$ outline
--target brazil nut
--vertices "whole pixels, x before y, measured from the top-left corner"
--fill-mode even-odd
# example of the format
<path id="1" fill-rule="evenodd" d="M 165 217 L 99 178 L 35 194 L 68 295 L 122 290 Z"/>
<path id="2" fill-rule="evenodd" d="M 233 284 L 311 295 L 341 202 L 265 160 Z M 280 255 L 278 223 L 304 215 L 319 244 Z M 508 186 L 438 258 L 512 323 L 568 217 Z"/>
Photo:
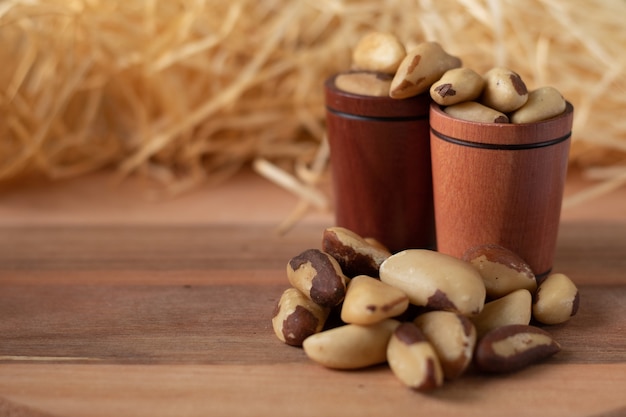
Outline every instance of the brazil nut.
<path id="1" fill-rule="evenodd" d="M 272 323 L 273 329 L 277 337 L 286 344 L 294 346 L 301 346 L 304 339 L 311 335 L 321 331 L 329 314 L 330 309 L 322 307 L 312 301 L 306 297 L 298 290 L 294 288 L 289 288 L 284 291 L 276 305 L 272 319 Z"/>
<path id="2" fill-rule="evenodd" d="M 381 322 L 367 326 L 352 324 L 348 324 L 312 335 L 305 339 L 302 346 L 307 356 L 316 363 L 329 368 L 338 369 L 356 369 L 370 366 L 385 362 L 387 358 L 387 346 L 394 330 L 401 323 L 392 319 L 388 319 Z"/>
<path id="3" fill-rule="evenodd" d="M 325 229 L 323 233 L 322 244 L 322 249 L 327 253 L 337 260 L 342 269 L 343 273 L 349 277 L 353 277 L 359 275 L 365 275 L 373 277 L 379 277 L 379 270 L 381 263 L 391 255 L 389 251 L 374 244 L 369 243 L 367 240 L 356 233 L 346 228 L 337 226 Z"/>
<path id="4" fill-rule="evenodd" d="M 407 54 L 400 64 L 391 83 L 390 92 L 390 97 L 399 99 L 414 96 L 428 91 L 431 85 L 443 75 L 449 69 L 460 67 L 462 63 L 460 59 L 447 53 L 438 42 L 423 42 L 407 53 Z"/>
<path id="5" fill-rule="evenodd" d="M 422 391 L 431 390 L 442 385 L 444 378 L 439 359 L 432 346 L 414 323 L 408 322 L 404 322 L 397 327 L 393 333 L 387 347 L 387 359 L 389 366 L 398 379 L 407 386 L 416 390 Z"/>
<path id="6" fill-rule="evenodd" d="M 362 37 L 354 48 L 352 55 L 352 62 L 354 67 L 358 69 L 394 74 L 406 54 L 405 47 L 395 35 L 385 32 L 370 32 Z"/>
<path id="7" fill-rule="evenodd" d="M 468 263 L 452 256 L 438 252 L 425 249 L 409 249 L 390 256 L 380 266 L 380 280 L 402 290 L 407 294 L 411 303 L 432 309 L 453 311 L 468 316 L 478 314 L 483 308 L 486 292 L 482 278 L 476 269 Z"/>
<path id="8" fill-rule="evenodd" d="M 523 106 L 528 99 L 528 90 L 525 84 L 521 78 L 516 72 L 504 67 L 496 67 L 491 69 L 484 74 L 485 83 L 480 101 L 484 105 L 503 113 L 508 113 L 516 110 Z"/>
<path id="9" fill-rule="evenodd" d="M 511 114 L 510 119 L 512 123 L 530 123 L 545 120 L 558 115 L 564 112 L 566 108 L 566 101 L 559 91 L 552 87 L 542 87 L 532 91 L 528 95 L 528 100 L 524 105 Z"/>
<path id="10" fill-rule="evenodd" d="M 492 299 L 498 298 L 518 289 L 526 289 L 532 293 L 536 290 L 537 286 L 535 276 L 529 265 L 525 261 L 512 251 L 496 244 L 486 244 L 474 247 L 465 252 L 462 259 L 467 261 L 474 265 L 478 270 L 483 279 L 486 289 L 488 297 Z"/>
<path id="11" fill-rule="evenodd" d="M 345 296 L 347 279 L 343 273 L 339 264 L 332 256 L 318 249 L 309 249 L 296 256 L 289 261 L 287 265 L 287 277 L 292 286 L 300 291 L 311 300 L 323 307 L 333 307 L 341 303 Z"/>
<path id="12" fill-rule="evenodd" d="M 532 295 L 527 289 L 519 289 L 502 297 L 485 304 L 483 309 L 478 315 L 471 318 L 475 326 L 479 338 L 488 332 L 496 328 L 514 324 L 522 324 L 529 325 L 532 313 Z"/>
<path id="13" fill-rule="evenodd" d="M 352 278 L 348 285 L 346 294 L 341 311 L 341 319 L 347 323 L 368 325 L 376 323 L 385 319 L 398 316 L 403 313 L 409 307 L 409 301 L 408 297 L 404 292 L 385 283 L 377 279 L 363 275 Z"/>
<path id="14" fill-rule="evenodd" d="M 335 84 L 336 88 L 349 93 L 368 96 L 380 97 L 384 97 L 388 96 L 389 90 L 391 83 L 391 77 L 387 74 L 368 72 L 352 72 L 350 73 L 339 74 L 335 79 Z"/>
<path id="15" fill-rule="evenodd" d="M 474 361 L 478 369 L 488 372 L 497 373 L 513 372 L 545 359 L 559 352 L 561 348 L 558 342 L 545 330 L 529 325 L 511 325 L 500 327 L 488 333 L 478 342 L 475 354 Z"/>
<path id="16" fill-rule="evenodd" d="M 455 118 L 468 121 L 483 123 L 509 123 L 509 119 L 506 114 L 475 101 L 468 101 L 444 107 L 444 112 Z"/>
<path id="17" fill-rule="evenodd" d="M 477 338 L 476 330 L 472 322 L 466 317 L 453 312 L 441 311 L 431 311 L 422 314 L 417 317 L 414 322 L 422 332 L 428 341 L 430 342 L 438 356 L 445 378 L 451 380 L 457 378 L 465 372 L 472 360 L 473 352 Z"/>
<path id="18" fill-rule="evenodd" d="M 539 286 L 535 294 L 532 308 L 533 318 L 542 323 L 551 325 L 563 323 L 567 321 L 577 313 L 579 305 L 579 293 L 575 284 L 571 281 L 567 275 L 559 273 L 555 273 L 548 276 Z"/>
<path id="19" fill-rule="evenodd" d="M 445 72 L 439 80 L 433 83 L 430 89 L 431 98 L 437 103 L 441 105 L 451 105 L 466 101 L 471 101 L 477 99 L 480 95 L 482 91 L 484 83 L 483 77 L 470 68 L 454 68 Z"/>

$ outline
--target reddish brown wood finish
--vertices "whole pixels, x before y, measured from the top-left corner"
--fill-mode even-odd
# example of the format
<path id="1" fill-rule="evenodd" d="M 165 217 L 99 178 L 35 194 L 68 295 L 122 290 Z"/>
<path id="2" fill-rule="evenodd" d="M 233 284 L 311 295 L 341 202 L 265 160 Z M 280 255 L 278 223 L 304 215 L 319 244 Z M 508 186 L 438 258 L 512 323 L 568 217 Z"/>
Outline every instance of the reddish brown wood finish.
<path id="1" fill-rule="evenodd" d="M 361 96 L 343 92 L 334 87 L 334 76 L 326 82 L 327 127 L 330 146 L 335 198 L 335 214 L 336 224 L 350 229 L 366 237 L 375 237 L 393 251 L 414 247 L 434 247 L 434 217 L 433 213 L 428 114 L 430 99 L 428 94 L 402 100 L 380 97 Z"/>
<path id="2" fill-rule="evenodd" d="M 435 211 L 438 250 L 459 257 L 468 249 L 479 244 L 496 243 L 515 251 L 528 262 L 536 274 L 542 275 L 551 270 L 555 251 L 566 172 L 574 108 L 569 103 L 565 113 L 550 120 L 529 124 L 494 124 L 463 121 L 450 117 L 436 105 L 432 105 L 430 116 Z M 453 143 L 453 139 L 474 142 L 470 145 Z M 518 146 L 518 149 L 495 149 L 501 145 L 505 147 Z M 533 147 L 542 143 L 546 146 Z"/>

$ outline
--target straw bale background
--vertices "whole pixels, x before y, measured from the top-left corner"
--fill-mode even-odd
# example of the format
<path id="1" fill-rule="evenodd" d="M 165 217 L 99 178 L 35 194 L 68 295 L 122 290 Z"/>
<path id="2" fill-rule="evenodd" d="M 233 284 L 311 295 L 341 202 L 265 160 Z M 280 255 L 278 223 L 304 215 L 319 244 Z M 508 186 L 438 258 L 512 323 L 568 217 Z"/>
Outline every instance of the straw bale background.
<path id="1" fill-rule="evenodd" d="M 395 32 L 408 46 L 426 40 L 438 40 L 446 50 L 462 58 L 465 66 L 481 71 L 503 64 L 519 72 L 530 88 L 546 85 L 556 86 L 576 108 L 571 165 L 582 168 L 603 182 L 604 192 L 626 183 L 626 24 L 626 1 L 620 0 L 344 0 L 47 0 L 3 1 L 0 6 L 0 184 L 33 174 L 55 179 L 73 177 L 108 166 L 125 175 L 142 175 L 161 182 L 175 194 L 209 181 L 220 181 L 252 162 L 256 170 L 294 190 L 301 186 L 312 188 L 326 169 L 327 149 L 323 146 L 324 128 L 322 82 L 330 73 L 349 68 L 351 49 L 362 35 L 372 30 Z"/>

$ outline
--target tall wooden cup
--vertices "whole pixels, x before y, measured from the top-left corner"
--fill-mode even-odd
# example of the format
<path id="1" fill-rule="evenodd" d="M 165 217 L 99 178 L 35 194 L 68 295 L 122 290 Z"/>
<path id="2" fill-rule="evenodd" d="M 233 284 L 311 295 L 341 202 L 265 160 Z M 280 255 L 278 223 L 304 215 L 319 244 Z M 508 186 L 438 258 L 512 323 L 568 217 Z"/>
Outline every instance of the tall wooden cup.
<path id="1" fill-rule="evenodd" d="M 573 118 L 573 107 L 569 102 L 564 113 L 554 118 L 540 122 L 523 124 L 495 124 L 464 121 L 449 116 L 436 104 L 431 105 L 430 114 L 435 213 L 438 251 L 462 258 L 465 251 L 477 245 L 495 243 L 514 251 L 528 263 L 538 278 L 550 273 L 555 252 L 567 166 Z"/>
<path id="2" fill-rule="evenodd" d="M 434 248 L 434 223 L 428 118 L 430 99 L 428 94 L 400 100 L 386 97 L 377 97 L 351 94 L 337 89 L 334 82 L 335 76 L 325 82 L 326 118 L 331 157 L 331 164 L 335 201 L 335 220 L 337 225 L 345 227 L 364 237 L 376 238 L 393 252 L 409 248 Z"/>

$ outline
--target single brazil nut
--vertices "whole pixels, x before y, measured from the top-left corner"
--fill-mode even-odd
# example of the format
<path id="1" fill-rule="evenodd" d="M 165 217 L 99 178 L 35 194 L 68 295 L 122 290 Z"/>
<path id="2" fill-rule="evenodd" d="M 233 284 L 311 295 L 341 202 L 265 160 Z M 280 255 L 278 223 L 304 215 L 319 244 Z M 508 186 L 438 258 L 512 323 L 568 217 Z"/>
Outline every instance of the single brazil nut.
<path id="1" fill-rule="evenodd" d="M 475 101 L 468 101 L 444 107 L 444 112 L 455 118 L 468 121 L 484 123 L 509 123 L 509 119 L 507 115 L 501 112 L 489 107 Z"/>
<path id="2" fill-rule="evenodd" d="M 384 363 L 387 358 L 387 345 L 394 330 L 401 323 L 396 320 L 388 319 L 381 322 L 367 326 L 352 324 L 348 324 L 312 335 L 305 339 L 302 346 L 307 356 L 315 362 L 328 368 L 339 369 L 357 369 Z"/>
<path id="3" fill-rule="evenodd" d="M 404 322 L 395 329 L 387 347 L 387 360 L 391 369 L 398 379 L 410 388 L 420 391 L 432 390 L 433 389 L 442 386 L 444 377 L 440 362 L 435 351 L 421 331 L 413 322 Z"/>
<path id="4" fill-rule="evenodd" d="M 432 84 L 440 78 L 444 73 L 450 69 L 460 67 L 462 63 L 460 59 L 447 53 L 437 42 L 425 42 L 419 44 L 407 54 L 400 64 L 392 81 L 389 94 L 390 97 L 399 99 L 414 96 L 429 91 Z"/>
<path id="5" fill-rule="evenodd" d="M 356 69 L 394 74 L 402 61 L 406 54 L 405 48 L 401 41 L 393 34 L 385 32 L 370 32 L 361 38 L 355 47 L 352 54 L 352 59 L 353 67 Z"/>
<path id="6" fill-rule="evenodd" d="M 503 113 L 508 113 L 516 110 L 523 106 L 528 100 L 528 90 L 525 84 L 519 75 L 510 69 L 503 67 L 496 67 L 491 69 L 484 74 L 485 83 L 481 97 L 480 102 L 486 106 Z"/>
<path id="7" fill-rule="evenodd" d="M 559 273 L 551 274 L 542 281 L 537 290 L 534 297 L 532 311 L 534 319 L 541 323 L 550 325 L 563 323 L 567 321 L 577 313 L 579 305 L 579 293 L 577 287 L 565 274 Z"/>
<path id="8" fill-rule="evenodd" d="M 478 98 L 481 94 L 485 82 L 482 76 L 470 68 L 454 68 L 445 72 L 441 78 L 430 86 L 430 93 L 432 100 L 441 105 L 450 105 L 468 101 L 472 101 Z"/>
<path id="9" fill-rule="evenodd" d="M 479 273 L 471 264 L 449 255 L 426 249 L 410 249 L 396 253 L 389 257 L 380 266 L 380 280 L 405 292 L 408 296 L 411 303 L 417 306 L 422 306 L 431 309 L 453 311 L 467 316 L 476 315 L 483 309 L 486 293 L 484 283 Z"/>
<path id="10" fill-rule="evenodd" d="M 551 118 L 561 114 L 566 110 L 566 100 L 556 88 L 549 87 L 542 87 L 532 91 L 528 95 L 528 99 L 525 104 L 510 115 L 510 119 L 511 123 L 533 123 Z"/>
<path id="11" fill-rule="evenodd" d="M 388 250 L 373 245 L 356 233 L 346 228 L 337 226 L 324 229 L 322 241 L 322 249 L 327 253 L 334 257 L 342 268 L 343 273 L 349 277 L 353 277 L 359 275 L 367 275 L 373 277 L 378 277 L 380 266 L 384 260 L 388 258 L 391 254 Z"/>
<path id="12" fill-rule="evenodd" d="M 529 325 L 532 314 L 532 295 L 527 289 L 518 289 L 498 299 L 486 303 L 482 311 L 478 315 L 471 318 L 476 328 L 477 334 L 479 338 L 488 332 L 496 328 L 514 324 L 520 324 Z"/>
<path id="13" fill-rule="evenodd" d="M 545 359 L 559 352 L 561 348 L 558 342 L 545 330 L 529 325 L 511 325 L 500 327 L 488 333 L 478 342 L 474 357 L 474 363 L 478 369 L 486 372 L 497 373 L 513 372 Z"/>
<path id="14" fill-rule="evenodd" d="M 318 249 L 309 249 L 296 256 L 289 261 L 287 265 L 287 276 L 290 283 L 293 287 L 301 291 L 303 294 L 316 303 L 324 307 L 333 307 L 341 303 L 345 296 L 347 279 L 343 273 L 339 264 L 332 256 Z"/>
<path id="15" fill-rule="evenodd" d="M 469 262 L 477 268 L 483 279 L 486 289 L 488 297 L 492 299 L 498 298 L 518 289 L 525 288 L 533 294 L 537 287 L 537 284 L 535 276 L 529 265 L 520 257 L 515 253 L 508 249 L 496 244 L 477 245 L 465 252 L 462 259 Z"/>
<path id="16" fill-rule="evenodd" d="M 277 337 L 283 342 L 289 345 L 296 346 L 301 346 L 304 339 L 311 335 L 321 331 L 329 314 L 330 309 L 322 307 L 309 299 L 297 289 L 293 288 L 289 288 L 284 291 L 275 307 L 272 322 L 273 329 Z"/>
<path id="17" fill-rule="evenodd" d="M 392 77 L 388 74 L 369 72 L 352 72 L 350 73 L 344 73 L 340 74 L 335 77 L 335 84 L 336 88 L 349 93 L 368 96 L 387 97 L 391 83 Z"/>
<path id="18" fill-rule="evenodd" d="M 346 323 L 367 325 L 376 323 L 388 318 L 399 316 L 407 310 L 409 303 L 408 297 L 404 292 L 385 283 L 377 279 L 364 275 L 360 275 L 351 279 L 348 285 L 346 294 L 341 311 L 341 319 Z"/>
<path id="19" fill-rule="evenodd" d="M 439 359 L 445 378 L 449 380 L 457 378 L 463 374 L 471 363 L 477 338 L 477 334 L 474 326 L 470 319 L 457 313 L 442 311 L 432 311 L 421 314 L 412 321 L 418 326 L 426 338 L 432 345 Z"/>

